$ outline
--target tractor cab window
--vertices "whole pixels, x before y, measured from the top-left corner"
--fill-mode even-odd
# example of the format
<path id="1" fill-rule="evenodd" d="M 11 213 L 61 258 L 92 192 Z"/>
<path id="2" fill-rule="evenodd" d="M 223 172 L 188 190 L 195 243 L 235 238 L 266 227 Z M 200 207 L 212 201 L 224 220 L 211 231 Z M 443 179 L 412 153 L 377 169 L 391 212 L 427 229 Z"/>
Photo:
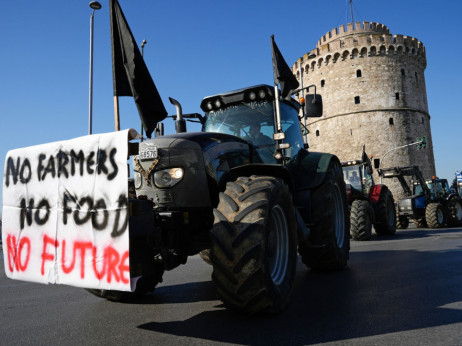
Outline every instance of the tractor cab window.
<path id="1" fill-rule="evenodd" d="M 438 198 L 443 198 L 449 194 L 449 186 L 447 181 L 445 180 L 439 180 L 441 181 L 436 181 L 436 191 Z"/>
<path id="2" fill-rule="evenodd" d="M 273 107 L 273 103 L 268 101 L 258 101 L 233 105 L 226 108 L 205 113 L 206 120 L 203 129 L 206 132 L 217 132 L 229 134 L 242 138 L 251 144 L 255 147 L 263 163 L 277 163 L 274 157 L 275 149 L 275 142 L 273 138 L 275 131 Z M 286 156 L 294 157 L 303 146 L 303 141 L 298 120 L 298 114 L 296 110 L 288 105 L 281 103 L 281 118 L 282 128 L 286 135 L 285 143 L 290 143 L 290 149 L 286 149 Z"/>
<path id="3" fill-rule="evenodd" d="M 361 179 L 362 181 L 361 167 L 358 165 L 353 165 L 351 166 L 345 166 L 343 167 L 343 171 L 344 179 L 346 184 L 350 184 L 353 188 L 357 190 L 362 191 L 362 186 Z"/>

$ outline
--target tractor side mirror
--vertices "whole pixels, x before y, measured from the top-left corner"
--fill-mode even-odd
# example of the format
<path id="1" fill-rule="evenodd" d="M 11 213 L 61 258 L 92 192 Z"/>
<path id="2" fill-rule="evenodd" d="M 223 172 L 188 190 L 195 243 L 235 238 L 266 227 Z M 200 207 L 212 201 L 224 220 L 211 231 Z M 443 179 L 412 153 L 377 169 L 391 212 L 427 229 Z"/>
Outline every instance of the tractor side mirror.
<path id="1" fill-rule="evenodd" d="M 306 117 L 321 117 L 323 112 L 322 99 L 321 95 L 317 94 L 309 94 L 305 96 L 305 111 Z"/>

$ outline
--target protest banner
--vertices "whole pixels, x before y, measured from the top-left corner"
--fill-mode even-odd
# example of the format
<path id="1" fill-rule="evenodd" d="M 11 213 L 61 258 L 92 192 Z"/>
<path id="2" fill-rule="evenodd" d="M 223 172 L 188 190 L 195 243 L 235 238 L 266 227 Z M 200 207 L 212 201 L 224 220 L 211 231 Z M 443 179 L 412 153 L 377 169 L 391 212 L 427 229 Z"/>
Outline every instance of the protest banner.
<path id="1" fill-rule="evenodd" d="M 42 283 L 65 284 L 88 288 L 130 291 L 128 204 L 128 176 L 127 161 L 130 130 L 86 136 L 78 138 L 8 151 L 5 160 L 3 190 L 3 230 L 2 234 L 5 272 L 9 278 Z"/>

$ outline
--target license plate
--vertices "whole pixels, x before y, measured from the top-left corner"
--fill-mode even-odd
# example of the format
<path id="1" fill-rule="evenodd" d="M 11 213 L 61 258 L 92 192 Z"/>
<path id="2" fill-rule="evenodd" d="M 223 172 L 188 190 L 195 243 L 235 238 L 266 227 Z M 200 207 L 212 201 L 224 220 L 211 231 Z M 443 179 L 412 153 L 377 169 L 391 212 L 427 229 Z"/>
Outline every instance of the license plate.
<path id="1" fill-rule="evenodd" d="M 144 148 L 140 150 L 139 156 L 140 160 L 144 160 L 155 159 L 159 156 L 158 155 L 157 147 L 147 147 L 149 148 Z"/>

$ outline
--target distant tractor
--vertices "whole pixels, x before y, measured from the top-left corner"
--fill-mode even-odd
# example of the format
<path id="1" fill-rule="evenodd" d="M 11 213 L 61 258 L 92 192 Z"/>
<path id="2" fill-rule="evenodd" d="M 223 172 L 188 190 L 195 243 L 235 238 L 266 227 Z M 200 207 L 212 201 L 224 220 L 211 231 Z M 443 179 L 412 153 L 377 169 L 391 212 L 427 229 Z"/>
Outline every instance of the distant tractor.
<path id="1" fill-rule="evenodd" d="M 418 227 L 440 228 L 446 226 L 457 226 L 462 225 L 462 199 L 458 194 L 451 191 L 447 180 L 434 177 L 430 180 L 425 180 L 418 166 L 411 166 L 407 167 L 397 167 L 382 169 L 379 170 L 379 174 L 384 178 L 397 178 L 403 188 L 406 196 L 398 201 L 397 206 L 397 227 L 403 229 L 407 228 L 410 220 Z M 412 191 L 404 177 L 411 176 L 412 182 Z"/>
<path id="2" fill-rule="evenodd" d="M 346 184 L 348 202 L 350 206 L 350 232 L 354 240 L 370 240 L 372 235 L 372 224 L 377 235 L 391 235 L 396 233 L 396 218 L 394 198 L 387 186 L 380 184 L 375 184 L 373 177 L 373 169 L 370 160 L 363 146 L 363 152 L 361 160 L 353 160 L 342 162 L 342 166 L 344 178 Z"/>

